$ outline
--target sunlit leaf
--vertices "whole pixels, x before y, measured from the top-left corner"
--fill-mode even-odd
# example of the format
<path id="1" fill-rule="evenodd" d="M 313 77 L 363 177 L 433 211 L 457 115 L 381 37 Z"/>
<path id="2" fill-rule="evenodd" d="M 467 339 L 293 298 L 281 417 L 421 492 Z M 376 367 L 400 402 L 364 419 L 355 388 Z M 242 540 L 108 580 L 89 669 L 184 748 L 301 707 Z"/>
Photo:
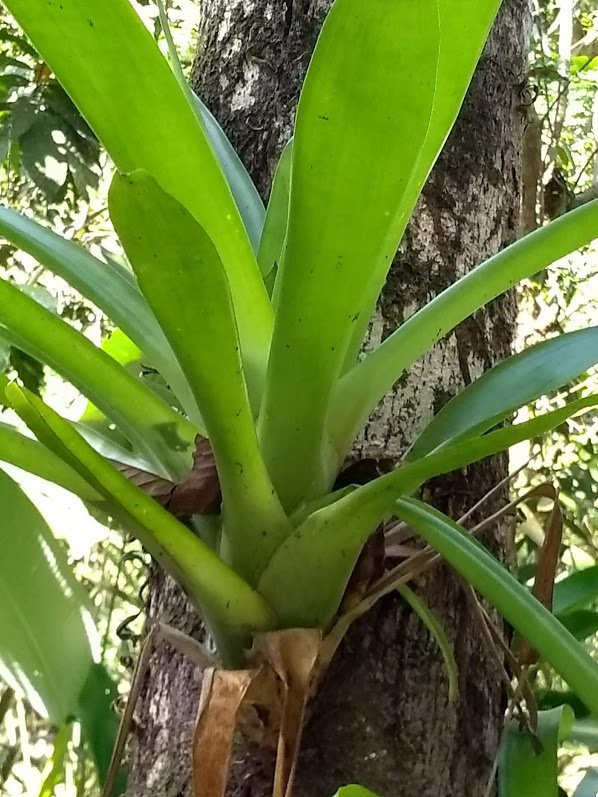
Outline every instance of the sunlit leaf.
<path id="1" fill-rule="evenodd" d="M 204 129 L 186 93 L 180 86 L 157 44 L 128 0 L 108 0 L 91 4 L 73 0 L 8 0 L 6 6 L 27 34 L 105 147 L 118 169 L 125 172 L 144 168 L 199 221 L 213 240 L 229 276 L 244 354 L 252 362 L 265 364 L 272 328 L 272 313 L 267 294 L 241 217 Z"/>
<path id="2" fill-rule="evenodd" d="M 416 5 L 408 0 L 337 0 L 326 18 L 311 61 L 298 106 L 292 153 L 292 175 L 286 244 L 276 288 L 277 315 L 268 369 L 268 377 L 261 418 L 261 438 L 266 462 L 285 507 L 293 508 L 303 499 L 315 496 L 323 487 L 324 430 L 330 394 L 341 371 L 354 326 L 364 309 L 364 268 L 383 281 L 411 211 L 408 192 L 413 167 L 423 145 L 431 115 L 436 81 L 438 36 L 436 0 L 421 0 Z M 426 19 L 426 38 L 421 36 L 422 19 Z"/>
<path id="3" fill-rule="evenodd" d="M 236 324 L 226 276 L 216 250 L 204 231 L 187 211 L 145 174 L 139 172 L 125 177 L 115 176 L 110 193 L 110 206 L 112 218 L 145 295 L 169 341 L 188 380 L 207 431 L 215 455 L 222 491 L 226 533 L 229 537 L 232 559 L 239 570 L 251 578 L 259 573 L 290 528 L 274 492 L 259 449 L 240 355 Z"/>
<path id="4" fill-rule="evenodd" d="M 472 270 L 409 318 L 377 348 L 346 374 L 337 387 L 335 399 L 330 414 L 330 421 L 341 460 L 356 435 L 382 397 L 408 368 L 432 346 L 474 312 L 524 279 L 532 276 L 560 258 L 591 242 L 595 238 L 598 227 L 598 199 L 577 209 L 524 237 Z"/>
<path id="5" fill-rule="evenodd" d="M 402 465 L 391 472 L 328 502 L 305 519 L 275 553 L 262 577 L 259 588 L 276 606 L 282 617 L 295 625 L 320 626 L 330 622 L 337 610 L 361 549 L 378 524 L 391 512 L 396 498 L 410 494 L 431 478 L 444 474 L 505 450 L 521 441 L 538 436 L 557 426 L 570 416 L 598 403 L 598 394 L 581 399 L 567 406 L 525 422 L 450 445 L 420 460 Z"/>
<path id="6" fill-rule="evenodd" d="M 38 304 L 5 280 L 0 280 L 0 327 L 4 336 L 37 359 L 53 368 L 74 385 L 119 426 L 120 431 L 146 456 L 160 469 L 177 478 L 185 473 L 190 464 L 192 447 L 196 432 L 192 424 L 166 404 L 76 330 Z"/>
<path id="7" fill-rule="evenodd" d="M 224 628 L 235 634 L 245 633 L 251 629 L 270 625 L 273 621 L 273 615 L 268 605 L 255 591 L 187 527 L 178 521 L 151 498 L 145 495 L 93 450 L 65 420 L 34 396 L 13 383 L 4 390 L 11 405 L 40 440 L 75 469 L 111 503 L 114 516 L 137 537 L 158 562 L 181 584 L 217 634 Z"/>
<path id="8" fill-rule="evenodd" d="M 501 362 L 486 372 L 446 404 L 434 417 L 410 448 L 408 460 L 418 459 L 439 447 L 463 438 L 481 434 L 503 420 L 520 407 L 530 403 L 540 396 L 560 388 L 598 362 L 598 326 L 556 336 L 529 348 Z"/>
<path id="9" fill-rule="evenodd" d="M 65 552 L 57 543 L 43 518 L 15 482 L 0 470 L 0 495 L 2 507 L 2 520 L 0 528 L 0 670 L 3 680 L 21 693 L 35 710 L 58 724 L 77 714 L 79 696 L 93 664 L 98 643 L 90 613 L 87 595 L 76 581 L 67 563 Z"/>

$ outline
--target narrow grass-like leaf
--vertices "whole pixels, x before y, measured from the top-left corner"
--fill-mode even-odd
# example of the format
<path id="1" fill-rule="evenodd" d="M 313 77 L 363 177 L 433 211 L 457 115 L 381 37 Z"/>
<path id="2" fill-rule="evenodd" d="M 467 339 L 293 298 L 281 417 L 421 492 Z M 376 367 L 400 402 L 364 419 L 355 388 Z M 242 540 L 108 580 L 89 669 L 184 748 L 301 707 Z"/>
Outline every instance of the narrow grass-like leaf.
<path id="1" fill-rule="evenodd" d="M 536 599 L 473 537 L 446 516 L 428 505 L 414 499 L 400 499 L 396 505 L 397 514 L 430 545 L 482 595 L 498 610 L 501 614 L 561 676 L 594 712 L 598 711 L 598 667 L 583 645 L 578 642 L 540 602 Z"/>
<path id="2" fill-rule="evenodd" d="M 87 595 L 70 572 L 63 549 L 58 545 L 43 518 L 16 483 L 0 470 L 0 496 L 2 508 L 0 530 L 0 671 L 5 682 L 22 693 L 35 710 L 58 724 L 77 713 L 77 699 L 93 664 L 93 655 L 89 634 L 93 624 L 87 606 Z"/>
<path id="3" fill-rule="evenodd" d="M 119 426 L 128 439 L 162 471 L 176 479 L 184 475 L 190 464 L 192 447 L 196 432 L 192 424 L 172 409 L 81 334 L 6 281 L 0 279 L 0 322 L 3 326 L 3 335 L 33 356 L 53 368 L 74 385 Z"/>
<path id="4" fill-rule="evenodd" d="M 286 622 L 302 626 L 326 626 L 335 615 L 360 552 L 366 540 L 380 522 L 390 514 L 396 498 L 411 494 L 429 479 L 444 474 L 505 450 L 522 441 L 538 436 L 559 425 L 572 415 L 598 403 L 598 395 L 591 395 L 560 409 L 528 421 L 448 446 L 418 461 L 404 464 L 392 472 L 356 489 L 310 515 L 276 551 L 262 577 L 259 590 L 268 597 Z"/>
<path id="5" fill-rule="evenodd" d="M 478 266 L 447 289 L 408 319 L 376 349 L 346 374 L 338 385 L 328 420 L 338 448 L 338 460 L 342 460 L 352 441 L 382 397 L 411 365 L 432 346 L 474 312 L 524 279 L 532 276 L 560 258 L 591 242 L 595 238 L 598 227 L 598 199 L 571 212 L 526 236 Z"/>
<path id="6" fill-rule="evenodd" d="M 436 86 L 432 115 L 424 144 L 414 168 L 409 189 L 410 203 L 413 207 L 456 119 L 493 21 L 500 6 L 502 0 L 489 0 L 473 4 L 467 0 L 438 0 L 440 40 Z M 347 369 L 354 365 L 365 335 L 369 321 L 382 286 L 381 276 L 373 272 L 365 289 L 364 304 L 365 310 L 356 323 L 351 345 L 347 354 L 346 365 Z"/>
<path id="7" fill-rule="evenodd" d="M 6 388 L 6 395 L 14 409 L 42 442 L 74 468 L 111 503 L 116 517 L 139 539 L 160 565 L 166 569 L 181 585 L 215 631 L 241 634 L 273 625 L 275 616 L 266 601 L 191 531 L 153 500 L 145 495 L 91 448 L 65 420 L 29 392 L 13 383 Z"/>
<path id="8" fill-rule="evenodd" d="M 126 177 L 116 175 L 110 191 L 110 206 L 112 218 L 145 295 L 169 341 L 189 382 L 206 427 L 215 456 L 222 490 L 225 525 L 235 566 L 250 578 L 255 577 L 290 530 L 290 526 L 274 492 L 259 449 L 239 352 L 239 344 L 233 309 L 225 272 L 215 249 L 205 232 L 181 205 L 165 193 L 151 177 L 139 172 Z"/>
<path id="9" fill-rule="evenodd" d="M 266 282 L 270 285 L 274 285 L 273 275 L 280 263 L 287 231 L 292 159 L 292 138 L 285 146 L 280 156 L 274 176 L 262 231 L 259 243 L 258 256 L 258 264 Z"/>
<path id="10" fill-rule="evenodd" d="M 68 722 L 61 727 L 55 735 L 53 741 L 53 748 L 51 756 L 47 760 L 46 765 L 42 774 L 42 783 L 38 792 L 38 797 L 52 797 L 57 786 L 64 781 L 65 773 L 65 761 L 68 750 L 68 745 L 72 736 L 72 723 Z"/>
<path id="11" fill-rule="evenodd" d="M 574 572 L 557 582 L 554 589 L 553 610 L 555 614 L 564 614 L 580 608 L 598 600 L 598 565 Z"/>
<path id="12" fill-rule="evenodd" d="M 574 719 L 573 711 L 567 705 L 538 713 L 537 737 L 542 747 L 541 753 L 536 753 L 528 733 L 521 729 L 517 720 L 511 720 L 500 754 L 499 776 L 499 797 L 558 797 L 558 754 L 560 741 L 569 737 Z"/>
<path id="13" fill-rule="evenodd" d="M 95 489 L 90 485 L 73 469 L 36 440 L 27 437 L 15 428 L 7 424 L 0 423 L 0 460 L 54 483 L 73 493 L 85 501 L 97 502 L 101 498 Z"/>
<path id="14" fill-rule="evenodd" d="M 458 693 L 458 668 L 454 653 L 453 646 L 449 639 L 446 631 L 437 617 L 426 604 L 415 592 L 405 585 L 398 585 L 397 590 L 419 618 L 437 643 L 443 658 L 448 681 L 448 698 L 451 703 L 457 699 Z"/>
<path id="15" fill-rule="evenodd" d="M 260 420 L 262 445 L 266 462 L 285 507 L 292 508 L 326 488 L 323 470 L 326 457 L 325 423 L 330 394 L 341 371 L 355 323 L 363 311 L 364 268 L 384 278 L 412 209 L 406 201 L 413 166 L 422 147 L 430 119 L 436 79 L 438 40 L 437 0 L 394 0 L 336 0 L 324 23 L 301 94 L 294 135 L 289 217 L 284 256 L 277 280 L 277 314 L 268 369 L 268 378 Z"/>
<path id="16" fill-rule="evenodd" d="M 272 328 L 272 310 L 244 225 L 225 178 L 195 110 L 153 38 L 128 0 L 104 0 L 100 3 L 82 3 L 78 0 L 8 0 L 6 5 L 61 83 L 122 172 L 145 169 L 151 173 L 164 189 L 184 205 L 207 231 L 213 240 L 229 276 L 244 355 L 256 367 L 265 366 Z"/>
<path id="17" fill-rule="evenodd" d="M 123 269 L 101 262 L 76 243 L 65 239 L 32 220 L 0 205 L 0 234 L 16 246 L 29 254 L 45 267 L 64 279 L 79 292 L 99 307 L 143 352 L 148 361 L 161 372 L 193 421 L 198 422 L 192 415 L 194 403 L 190 398 L 189 387 L 163 334 L 133 279 L 125 274 Z"/>
<path id="18" fill-rule="evenodd" d="M 245 167 L 216 119 L 204 103 L 197 95 L 193 94 L 193 101 L 209 138 L 216 156 L 229 185 L 254 251 L 257 252 L 264 223 L 265 213 L 263 202 L 254 184 Z"/>
<path id="19" fill-rule="evenodd" d="M 563 334 L 542 342 L 506 359 L 486 372 L 447 403 L 434 417 L 413 444 L 407 456 L 408 460 L 419 459 L 434 450 L 462 438 L 481 434 L 511 415 L 516 409 L 533 401 L 541 395 L 557 390 L 598 362 L 598 326 Z"/>

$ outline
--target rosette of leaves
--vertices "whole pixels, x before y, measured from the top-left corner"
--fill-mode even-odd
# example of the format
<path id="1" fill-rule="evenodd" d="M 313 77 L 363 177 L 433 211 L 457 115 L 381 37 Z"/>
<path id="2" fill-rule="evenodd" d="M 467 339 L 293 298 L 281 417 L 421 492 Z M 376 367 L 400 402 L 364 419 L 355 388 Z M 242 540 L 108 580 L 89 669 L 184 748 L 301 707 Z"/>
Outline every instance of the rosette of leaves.
<path id="1" fill-rule="evenodd" d="M 526 237 L 481 264 L 413 315 L 363 360 L 357 357 L 376 301 L 419 194 L 455 120 L 498 7 L 498 0 L 473 6 L 461 0 L 384 1 L 336 0 L 327 16 L 303 85 L 292 142 L 282 155 L 267 209 L 215 120 L 173 71 L 127 0 L 109 0 L 93 5 L 73 1 L 7 0 L 9 8 L 117 166 L 109 197 L 111 217 L 133 270 L 102 261 L 7 208 L 0 210 L 0 232 L 69 282 L 110 317 L 120 332 L 101 350 L 6 281 L 0 284 L 0 326 L 2 335 L 64 376 L 90 399 L 90 410 L 77 425 L 69 422 L 15 383 L 4 386 L 5 398 L 36 435 L 19 454 L 19 466 L 56 481 L 118 519 L 180 583 L 208 622 L 225 665 L 239 666 L 255 631 L 297 627 L 327 629 L 337 617 L 343 595 L 365 542 L 384 519 L 400 516 L 485 595 L 591 706 L 598 710 L 598 667 L 564 627 L 480 545 L 446 517 L 412 497 L 426 480 L 469 464 L 557 426 L 568 417 L 598 404 L 598 395 L 584 395 L 530 421 L 502 428 L 502 422 L 537 396 L 555 391 L 598 362 L 598 328 L 588 328 L 547 340 L 499 364 L 449 402 L 423 430 L 400 465 L 366 484 L 333 489 L 355 436 L 385 393 L 427 349 L 491 300 L 592 239 L 598 228 L 598 204 L 590 203 Z M 195 440 L 208 439 L 221 498 L 195 518 L 195 531 L 125 477 L 113 460 L 180 486 L 202 462 Z M 198 507 L 205 509 L 203 477 L 195 486 Z M 0 447 L 3 460 L 17 460 L 9 444 Z M 161 377 L 149 383 L 140 373 L 150 369 Z"/>

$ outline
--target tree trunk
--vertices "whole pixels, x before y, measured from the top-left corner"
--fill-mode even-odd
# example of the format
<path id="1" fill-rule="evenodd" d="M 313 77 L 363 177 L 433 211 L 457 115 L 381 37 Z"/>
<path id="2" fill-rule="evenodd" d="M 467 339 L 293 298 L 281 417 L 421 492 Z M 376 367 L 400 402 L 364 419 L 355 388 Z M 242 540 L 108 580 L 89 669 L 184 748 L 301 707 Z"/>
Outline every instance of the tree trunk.
<path id="1" fill-rule="evenodd" d="M 296 797 L 331 797 L 343 784 L 358 782 L 387 797 L 483 797 L 500 739 L 504 701 L 498 665 L 486 644 L 460 581 L 445 568 L 438 568 L 416 587 L 452 637 L 459 669 L 459 698 L 453 706 L 448 703 L 446 675 L 437 645 L 399 596 L 381 602 L 349 631 L 312 705 L 299 758 Z M 378 343 L 413 311 L 477 263 L 515 239 L 519 221 L 520 156 L 524 116 L 520 94 L 525 80 L 529 8 L 526 0 L 505 0 L 456 126 L 427 187 L 393 268 L 370 331 L 369 347 Z M 194 84 L 226 130 L 265 196 L 278 154 L 289 136 L 298 90 L 328 2 L 320 0 L 202 0 L 201 47 L 194 70 Z M 515 313 L 512 296 L 497 301 L 463 325 L 413 367 L 373 415 L 356 448 L 356 455 L 397 458 L 434 412 L 485 369 L 511 352 Z M 129 792 L 136 797 L 173 797 L 190 794 L 190 741 L 198 699 L 198 680 L 191 665 L 163 647 L 154 655 L 138 717 Z M 506 458 L 500 457 L 436 481 L 427 488 L 427 497 L 455 519 L 506 474 Z M 148 615 L 200 635 L 200 626 L 177 588 L 158 571 L 153 577 Z M 236 756 L 230 795 L 253 797 L 269 796 L 272 760 L 253 749 Z M 487 541 L 496 553 L 504 555 L 508 536 L 505 528 L 494 528 Z M 484 507 L 485 514 L 495 508 L 500 495 Z"/>

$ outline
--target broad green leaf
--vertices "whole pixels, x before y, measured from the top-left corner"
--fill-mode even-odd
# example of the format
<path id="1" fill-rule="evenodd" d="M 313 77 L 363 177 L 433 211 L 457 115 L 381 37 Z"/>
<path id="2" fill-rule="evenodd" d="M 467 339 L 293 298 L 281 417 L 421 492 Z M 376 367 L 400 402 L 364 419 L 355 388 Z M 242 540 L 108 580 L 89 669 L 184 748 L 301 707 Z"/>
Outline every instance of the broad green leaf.
<path id="1" fill-rule="evenodd" d="M 230 190 L 196 112 L 149 32 L 128 0 L 104 0 L 100 3 L 82 3 L 78 0 L 8 0 L 7 6 L 105 147 L 119 170 L 123 172 L 145 169 L 199 221 L 215 244 L 229 277 L 244 356 L 255 368 L 264 367 L 272 330 L 272 309 L 244 225 Z"/>
<path id="2" fill-rule="evenodd" d="M 281 153 L 274 176 L 259 245 L 257 257 L 259 266 L 264 278 L 270 285 L 274 285 L 273 275 L 280 263 L 286 236 L 289 210 L 289 203 L 292 157 L 292 139 L 287 142 Z"/>
<path id="3" fill-rule="evenodd" d="M 517 720 L 511 720 L 500 754 L 499 775 L 499 797 L 558 797 L 558 752 L 560 742 L 569 736 L 574 718 L 572 711 L 567 705 L 547 711 L 538 712 L 537 737 L 543 748 L 541 754 L 536 753 L 528 734 L 520 728 Z"/>
<path id="4" fill-rule="evenodd" d="M 192 91 L 183 70 L 171 32 L 165 7 L 162 0 L 157 0 L 160 22 L 167 45 L 170 62 L 179 85 L 187 96 L 199 117 L 230 188 L 254 251 L 257 251 L 265 213 L 263 203 L 257 190 L 242 162 L 218 122 L 200 98 Z"/>
<path id="5" fill-rule="evenodd" d="M 40 361 L 46 363 L 74 385 L 106 415 L 112 419 L 131 442 L 163 472 L 172 477 L 179 478 L 185 474 L 190 464 L 190 454 L 196 432 L 194 426 L 163 402 L 80 333 L 42 307 L 5 280 L 0 280 L 0 326 L 2 335 Z"/>
<path id="6" fill-rule="evenodd" d="M 87 744 L 96 767 L 99 783 L 103 786 L 107 774 L 118 730 L 119 718 L 113 707 L 118 697 L 118 689 L 102 664 L 94 664 L 79 696 L 78 703 L 77 717 L 81 725 L 83 739 Z M 118 773 L 114 789 L 111 797 L 120 797 L 126 790 L 126 770 L 124 766 Z"/>
<path id="7" fill-rule="evenodd" d="M 598 632 L 598 612 L 587 610 L 574 610 L 556 615 L 559 620 L 570 632 L 577 640 L 584 640 Z"/>
<path id="8" fill-rule="evenodd" d="M 457 699 L 458 693 L 458 666 L 456 661 L 452 644 L 444 628 L 438 618 L 418 595 L 405 585 L 398 585 L 397 590 L 419 618 L 437 643 L 443 658 L 448 681 L 448 698 L 451 703 Z"/>
<path id="9" fill-rule="evenodd" d="M 341 788 L 334 797 L 379 797 L 375 793 L 361 786 L 355 785 L 350 785 Z"/>
<path id="10" fill-rule="evenodd" d="M 598 667 L 582 644 L 578 643 L 553 615 L 538 601 L 473 537 L 447 517 L 433 508 L 415 499 L 400 499 L 396 505 L 396 514 L 430 545 L 485 598 L 494 605 L 500 613 L 540 654 L 584 701 L 593 712 L 598 711 Z"/>
<path id="11" fill-rule="evenodd" d="M 225 272 L 215 249 L 205 232 L 182 206 L 163 191 L 154 180 L 145 174 L 138 172 L 133 175 L 115 177 L 110 192 L 111 216 L 146 297 L 185 373 L 205 424 L 215 456 L 222 491 L 225 525 L 235 566 L 251 579 L 259 572 L 291 528 L 275 495 L 259 449 L 240 356 L 236 324 Z"/>
<path id="12" fill-rule="evenodd" d="M 339 462 L 343 459 L 354 438 L 380 400 L 406 370 L 430 348 L 470 315 L 524 279 L 532 276 L 560 258 L 591 242 L 595 238 L 598 227 L 598 199 L 577 209 L 524 237 L 475 268 L 410 317 L 376 349 L 344 376 L 338 386 L 328 419 L 337 445 Z"/>
<path id="13" fill-rule="evenodd" d="M 193 421 L 199 423 L 192 415 L 194 404 L 190 397 L 189 389 L 166 340 L 147 304 L 134 282 L 125 274 L 124 270 L 98 260 L 76 243 L 65 239 L 30 219 L 0 205 L 0 233 L 12 243 L 35 258 L 39 263 L 64 279 L 84 296 L 98 306 L 144 353 L 149 362 L 160 371 L 183 405 Z"/>
<path id="14" fill-rule="evenodd" d="M 553 613 L 558 614 L 565 614 L 594 602 L 598 601 L 598 565 L 590 567 L 573 573 L 555 583 L 553 603 Z"/>
<path id="15" fill-rule="evenodd" d="M 592 395 L 559 409 L 528 421 L 448 446 L 420 460 L 403 465 L 391 472 L 332 501 L 309 516 L 288 538 L 274 554 L 260 581 L 260 591 L 269 599 L 286 622 L 301 627 L 326 626 L 334 617 L 362 547 L 377 525 L 390 514 L 397 498 L 410 494 L 431 478 L 444 474 L 503 451 L 524 440 L 536 437 L 559 425 L 572 415 L 598 403 L 598 395 Z"/>
<path id="16" fill-rule="evenodd" d="M 598 362 L 598 326 L 566 333 L 542 342 L 506 359 L 486 372 L 447 403 L 434 417 L 413 444 L 407 456 L 408 460 L 419 459 L 434 450 L 462 438 L 481 434 L 511 415 L 516 409 L 533 401 L 541 395 L 557 390 Z"/>
<path id="17" fill-rule="evenodd" d="M 263 598 L 259 595 L 197 536 L 152 499 L 144 494 L 92 449 L 68 423 L 32 394 L 13 383 L 6 388 L 5 393 L 12 406 L 40 441 L 74 468 L 111 503 L 116 518 L 138 538 L 159 564 L 167 570 L 185 590 L 190 598 L 204 615 L 216 634 L 244 634 L 254 629 L 272 626 L 274 619 L 272 611 Z"/>
<path id="18" fill-rule="evenodd" d="M 434 164 L 441 151 L 458 114 L 495 16 L 502 0 L 488 0 L 478 3 L 472 3 L 468 0 L 438 0 L 440 36 L 436 85 L 432 115 L 424 144 L 414 168 L 409 189 L 411 209 L 413 207 Z M 347 354 L 346 368 L 354 366 L 382 285 L 379 275 L 373 273 L 367 285 L 364 303 L 366 310 L 356 323 L 351 345 Z"/>
<path id="19" fill-rule="evenodd" d="M 410 213 L 409 184 L 416 159 L 421 151 L 430 119 L 436 79 L 438 41 L 437 0 L 394 0 L 336 0 L 324 23 L 300 97 L 292 151 L 292 175 L 286 244 L 276 288 L 277 312 L 261 417 L 261 437 L 266 463 L 285 507 L 292 508 L 328 487 L 323 473 L 326 455 L 325 424 L 330 394 L 339 376 L 355 324 L 364 310 L 364 275 L 375 272 L 383 281 Z"/>
<path id="20" fill-rule="evenodd" d="M 0 470 L 0 499 L 2 507 L 2 519 L 0 526 L 0 673 L 6 683 L 19 691 L 36 711 L 58 725 L 76 714 L 79 695 L 92 667 L 97 643 L 85 592 L 77 583 L 68 567 L 64 551 L 57 543 L 43 518 L 15 482 Z"/>

